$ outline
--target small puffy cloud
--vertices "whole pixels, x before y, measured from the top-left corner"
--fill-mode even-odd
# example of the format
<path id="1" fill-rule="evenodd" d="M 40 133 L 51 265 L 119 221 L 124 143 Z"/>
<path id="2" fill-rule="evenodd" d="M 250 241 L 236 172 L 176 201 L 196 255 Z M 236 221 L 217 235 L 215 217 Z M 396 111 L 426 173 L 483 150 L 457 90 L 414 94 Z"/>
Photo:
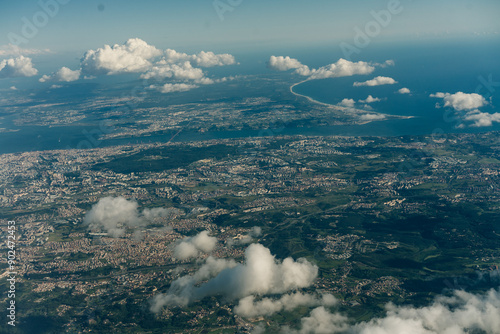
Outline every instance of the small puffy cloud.
<path id="1" fill-rule="evenodd" d="M 112 75 L 124 73 L 141 73 L 140 78 L 147 80 L 154 79 L 157 85 L 150 85 L 149 88 L 155 88 L 159 91 L 165 93 L 180 92 L 197 88 L 201 85 L 207 85 L 226 81 L 232 78 L 211 79 L 205 76 L 204 71 L 199 67 L 206 67 L 223 66 L 236 64 L 234 56 L 227 54 L 216 54 L 210 51 L 203 51 L 191 55 L 170 49 L 163 51 L 138 38 L 129 39 L 123 44 L 105 45 L 101 48 L 86 51 L 81 60 L 79 71 L 72 71 L 65 67 L 50 75 L 44 75 L 40 80 L 41 82 L 50 81 L 74 81 L 81 77 L 85 79 L 92 79 L 100 75 Z"/>
<path id="2" fill-rule="evenodd" d="M 363 86 L 371 86 L 390 85 L 398 83 L 394 79 L 389 77 L 378 76 L 373 79 L 362 82 L 356 82 L 352 85 L 356 87 Z"/>
<path id="3" fill-rule="evenodd" d="M 217 54 L 210 52 L 201 51 L 199 54 L 193 56 L 193 60 L 198 66 L 205 67 L 232 65 L 236 63 L 234 56 L 227 54 Z"/>
<path id="4" fill-rule="evenodd" d="M 337 62 L 315 69 L 311 69 L 296 59 L 288 57 L 278 56 L 271 56 L 268 62 L 268 67 L 274 70 L 281 71 L 286 71 L 291 69 L 295 69 L 295 73 L 299 75 L 309 77 L 309 79 L 319 79 L 343 77 L 357 75 L 365 75 L 370 74 L 374 71 L 376 67 L 385 67 L 394 65 L 394 61 L 389 60 L 381 64 L 379 63 L 371 63 L 360 61 L 354 62 L 341 58 Z"/>
<path id="5" fill-rule="evenodd" d="M 337 300 L 332 294 L 326 294 L 322 296 L 319 296 L 311 294 L 305 294 L 298 292 L 291 294 L 286 294 L 277 299 L 264 298 L 256 302 L 254 296 L 249 296 L 242 298 L 234 309 L 234 313 L 240 316 L 248 318 L 252 318 L 260 316 L 269 315 L 286 310 L 284 311 L 289 311 L 301 306 L 306 306 L 310 307 L 323 305 L 329 307 L 337 304 Z"/>
<path id="6" fill-rule="evenodd" d="M 167 49 L 164 53 L 165 57 L 165 61 L 169 63 L 176 63 L 180 62 L 189 61 L 191 57 L 191 56 L 185 53 L 179 52 L 175 50 L 171 49 Z"/>
<path id="7" fill-rule="evenodd" d="M 13 90 L 14 90 L 14 91 L 18 89 L 14 86 L 12 86 L 8 89 Z"/>
<path id="8" fill-rule="evenodd" d="M 356 102 L 352 99 L 350 99 L 344 98 L 339 104 L 340 106 L 347 107 L 351 108 L 354 107 L 354 106 Z"/>
<path id="9" fill-rule="evenodd" d="M 22 48 L 17 45 L 16 45 L 9 43 L 10 44 L 0 46 L 0 56 L 11 56 L 30 55 L 34 55 L 48 53 L 51 51 L 48 49 L 41 50 L 37 49 L 28 49 Z"/>
<path id="10" fill-rule="evenodd" d="M 175 247 L 174 251 L 174 255 L 177 259 L 184 260 L 190 258 L 197 257 L 201 252 L 208 253 L 212 251 L 215 247 L 217 243 L 217 238 L 208 236 L 208 231 L 204 231 L 193 237 L 189 237 L 184 239 Z"/>
<path id="11" fill-rule="evenodd" d="M 298 69 L 306 67 L 308 67 L 302 64 L 297 59 L 291 58 L 288 56 L 285 57 L 281 56 L 275 57 L 277 56 L 271 56 L 268 63 L 268 67 L 271 69 L 279 71 L 286 71 L 292 69 Z"/>
<path id="12" fill-rule="evenodd" d="M 138 204 L 134 201 L 130 201 L 123 197 L 106 197 L 99 200 L 85 216 L 84 220 L 84 224 L 89 225 L 90 229 L 101 228 L 108 232 L 108 234 L 114 237 L 118 237 L 123 235 L 126 227 L 137 225 L 138 215 Z"/>
<path id="13" fill-rule="evenodd" d="M 494 122 L 499 123 L 500 123 L 500 113 L 496 113 L 492 114 L 483 112 L 481 112 L 478 110 L 474 110 L 467 113 L 464 118 L 465 121 L 469 121 L 473 122 L 472 127 L 487 127 L 492 126 Z"/>
<path id="14" fill-rule="evenodd" d="M 0 61 L 0 78 L 15 77 L 28 77 L 36 75 L 39 71 L 33 67 L 32 61 L 30 57 L 18 56 L 20 57 L 12 58 Z"/>
<path id="15" fill-rule="evenodd" d="M 386 119 L 386 116 L 381 114 L 365 114 L 360 116 L 360 120 L 365 121 L 373 121 L 382 120 Z"/>
<path id="16" fill-rule="evenodd" d="M 382 64 L 379 65 L 382 67 L 382 68 L 390 66 L 395 66 L 395 61 L 393 60 L 387 60 Z"/>
<path id="17" fill-rule="evenodd" d="M 370 95 L 364 100 L 360 100 L 357 102 L 364 103 L 372 103 L 381 101 L 381 99 L 379 98 L 375 98 L 371 95 Z"/>
<path id="18" fill-rule="evenodd" d="M 159 217 L 166 217 L 172 210 L 159 208 L 153 209 L 146 209 L 140 214 L 138 210 L 138 204 L 133 200 L 128 200 L 123 197 L 113 197 L 109 196 L 100 199 L 84 217 L 84 224 L 89 226 L 90 230 L 103 230 L 113 237 L 119 237 L 123 236 L 127 228 L 132 229 L 145 226 L 147 222 Z"/>
<path id="19" fill-rule="evenodd" d="M 442 98 L 444 102 L 444 107 L 451 107 L 458 111 L 471 110 L 479 108 L 487 104 L 488 103 L 484 97 L 478 94 L 474 93 L 468 94 L 469 93 L 458 92 L 454 94 L 439 92 L 435 94 L 431 94 L 430 97 L 437 98 Z"/>
<path id="20" fill-rule="evenodd" d="M 79 70 L 74 70 L 74 71 L 66 67 L 62 67 L 62 68 L 57 71 L 58 72 L 53 73 L 50 75 L 43 75 L 39 80 L 40 82 L 55 81 L 66 82 L 70 82 L 78 80 L 80 76 L 81 71 Z"/>
<path id="21" fill-rule="evenodd" d="M 320 306 L 312 310 L 309 316 L 301 319 L 301 326 L 299 330 L 294 330 L 287 326 L 282 329 L 281 333 L 285 334 L 326 334 L 343 332 L 348 328 L 347 323 L 348 318 L 338 313 L 331 313 L 322 306 Z M 386 332 L 387 334 L 391 333 L 409 333 L 411 332 Z"/>
<path id="22" fill-rule="evenodd" d="M 196 279 L 198 272 L 191 276 L 181 277 L 173 282 L 167 294 L 159 294 L 153 299 L 151 310 L 156 313 L 164 306 L 185 306 L 194 301 L 210 296 L 218 295 L 230 300 L 238 299 L 253 295 L 261 295 L 283 293 L 312 285 L 318 274 L 318 267 L 304 259 L 300 259 L 296 261 L 291 258 L 287 258 L 282 261 L 277 261 L 267 248 L 259 244 L 252 244 L 246 248 L 244 263 L 228 266 L 219 272 L 215 276 L 199 286 L 195 285 L 201 281 Z M 220 266 L 223 267 L 229 262 L 223 261 Z"/>
<path id="23" fill-rule="evenodd" d="M 474 294 L 461 290 L 456 290 L 452 296 L 437 296 L 431 305 L 422 307 L 406 306 L 397 306 L 391 303 L 387 304 L 385 316 L 351 325 L 352 321 L 338 312 L 333 313 L 325 308 L 335 304 L 335 298 L 331 296 L 331 304 L 325 303 L 311 311 L 309 315 L 301 319 L 299 329 L 295 329 L 288 326 L 283 327 L 280 332 L 284 334 L 325 334 L 334 333 L 379 334 L 409 333 L 422 334 L 448 334 L 483 333 L 500 334 L 500 290 L 492 289 L 483 294 Z M 265 310 L 270 314 L 281 311 L 280 305 L 263 299 L 261 304 L 248 297 L 241 300 L 235 311 L 241 306 L 240 314 L 247 316 L 261 315 Z M 296 302 L 290 300 L 291 304 L 300 304 L 300 300 L 307 300 L 302 297 Z M 254 306 L 262 307 L 262 312 L 258 309 L 254 309 Z M 262 333 L 266 328 L 260 327 Z"/>
<path id="24" fill-rule="evenodd" d="M 117 44 L 113 46 L 106 45 L 102 48 L 95 50 L 90 50 L 85 53 L 82 59 L 82 70 L 86 75 L 109 74 L 140 72 L 147 70 L 151 65 L 150 60 L 154 58 L 162 55 L 162 51 L 159 50 L 142 40 L 137 38 L 126 40 L 126 43 L 121 45 Z"/>
<path id="25" fill-rule="evenodd" d="M 411 92 L 408 88 L 404 87 L 406 88 L 402 88 L 398 90 L 398 93 L 401 94 L 410 94 Z"/>
<path id="26" fill-rule="evenodd" d="M 155 88 L 162 93 L 182 92 L 191 90 L 199 87 L 199 86 L 191 84 L 186 84 L 182 83 L 174 84 L 168 83 L 158 87 L 154 86 L 154 85 L 149 87 L 151 88 Z"/>

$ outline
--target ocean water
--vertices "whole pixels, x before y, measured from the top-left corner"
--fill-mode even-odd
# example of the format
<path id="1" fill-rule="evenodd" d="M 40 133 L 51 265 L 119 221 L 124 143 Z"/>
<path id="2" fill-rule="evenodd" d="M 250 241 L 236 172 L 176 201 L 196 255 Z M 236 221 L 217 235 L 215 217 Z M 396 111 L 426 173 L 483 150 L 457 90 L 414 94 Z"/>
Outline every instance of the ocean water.
<path id="1" fill-rule="evenodd" d="M 390 136 L 430 134 L 434 132 L 442 133 L 500 131 L 500 125 L 496 123 L 490 127 L 479 127 L 461 126 L 462 122 L 452 114 L 448 108 L 436 108 L 436 103 L 442 103 L 442 99 L 428 97 L 436 92 L 453 93 L 461 91 L 465 93 L 480 93 L 490 102 L 480 110 L 489 113 L 500 112 L 500 39 L 480 38 L 466 41 L 451 41 L 380 43 L 372 45 L 362 50 L 353 61 L 361 60 L 382 63 L 390 58 L 396 65 L 378 69 L 370 75 L 357 76 L 308 81 L 294 87 L 295 92 L 325 103 L 336 104 L 346 98 L 357 100 L 364 99 L 369 95 L 383 100 L 370 104 L 374 112 L 396 115 L 414 116 L 410 119 L 398 119 L 372 122 L 363 125 L 304 128 L 283 128 L 278 131 L 268 130 L 217 131 L 201 133 L 182 131 L 173 141 L 183 141 L 285 135 L 327 135 Z M 79 141 L 86 140 L 84 130 L 92 130 L 95 126 L 87 124 L 58 127 L 15 127 L 11 121 L 16 115 L 4 115 L 1 127 L 14 128 L 16 132 L 0 133 L 0 153 L 8 153 L 39 150 L 64 149 L 75 146 Z M 288 55 L 313 68 L 333 63 L 343 56 L 337 44 L 303 47 L 284 50 L 271 47 L 250 53 L 235 54 L 241 66 L 216 69 L 217 75 L 271 75 L 265 64 L 270 55 Z M 121 94 L 120 90 L 129 91 L 135 84 L 132 76 L 127 77 L 113 76 L 96 83 L 77 83 L 66 88 L 49 92 L 40 91 L 29 94 L 36 99 L 70 100 L 75 104 L 103 91 L 100 87 L 112 87 L 106 94 Z M 140 138 L 124 138 L 99 142 L 98 148 L 112 145 L 171 141 L 171 135 L 159 135 Z M 376 76 L 387 76 L 396 79 L 398 84 L 372 87 L 353 87 L 354 81 L 365 81 Z M 301 81 L 305 78 L 287 72 L 279 74 L 291 84 Z M 408 87 L 412 93 L 408 95 L 397 94 L 397 89 Z M 169 101 L 176 102 L 177 98 L 173 94 Z"/>

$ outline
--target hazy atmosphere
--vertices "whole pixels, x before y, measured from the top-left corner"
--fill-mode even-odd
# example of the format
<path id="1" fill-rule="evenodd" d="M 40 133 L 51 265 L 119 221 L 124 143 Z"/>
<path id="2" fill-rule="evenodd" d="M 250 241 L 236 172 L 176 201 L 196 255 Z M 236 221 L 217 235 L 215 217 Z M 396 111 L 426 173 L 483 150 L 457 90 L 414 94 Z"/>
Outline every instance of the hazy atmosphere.
<path id="1" fill-rule="evenodd" d="M 0 280 L 2 315 L 0 333 L 207 333 L 387 334 L 500 333 L 500 136 L 500 2 L 494 0 L 274 1 L 221 0 L 199 1 L 40 0 L 3 2 L 0 14 Z"/>

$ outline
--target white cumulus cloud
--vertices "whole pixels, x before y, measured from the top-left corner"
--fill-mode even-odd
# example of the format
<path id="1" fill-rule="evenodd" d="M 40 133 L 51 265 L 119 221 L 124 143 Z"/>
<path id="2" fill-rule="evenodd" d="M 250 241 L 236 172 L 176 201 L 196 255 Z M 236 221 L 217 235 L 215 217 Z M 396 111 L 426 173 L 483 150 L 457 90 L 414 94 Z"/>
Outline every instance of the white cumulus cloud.
<path id="1" fill-rule="evenodd" d="M 439 296 L 432 305 L 419 308 L 402 306 L 386 305 L 387 313 L 385 317 L 372 320 L 355 326 L 355 333 L 366 334 L 386 334 L 399 333 L 432 334 L 463 334 L 480 330 L 485 333 L 494 334 L 500 334 L 500 292 L 496 290 L 490 290 L 486 295 L 475 295 L 462 291 L 456 291 L 453 297 Z"/>
<path id="2" fill-rule="evenodd" d="M 354 107 L 354 106 L 356 102 L 352 99 L 350 99 L 344 98 L 339 104 L 340 106 L 347 107 L 351 108 Z"/>
<path id="3" fill-rule="evenodd" d="M 165 53 L 165 61 L 169 63 L 175 63 L 187 61 L 192 62 L 201 67 L 209 67 L 220 66 L 233 65 L 237 63 L 233 55 L 227 54 L 216 54 L 210 51 L 202 51 L 197 54 L 190 55 L 171 49 L 166 49 L 164 55 Z"/>
<path id="4" fill-rule="evenodd" d="M 362 82 L 356 82 L 352 85 L 356 87 L 363 86 L 371 86 L 390 85 L 398 83 L 393 78 L 381 76 L 378 76 L 373 79 Z"/>
<path id="5" fill-rule="evenodd" d="M 66 82 L 70 82 L 78 80 L 80 76 L 81 71 L 79 70 L 72 70 L 66 67 L 62 67 L 62 68 L 57 71 L 58 72 L 53 73 L 50 75 L 43 75 L 39 80 L 40 82 L 55 81 Z"/>
<path id="6" fill-rule="evenodd" d="M 329 307 L 337 304 L 337 300 L 332 294 L 325 294 L 321 296 L 313 294 L 306 294 L 299 292 L 290 294 L 286 294 L 277 299 L 264 298 L 256 302 L 254 296 L 249 296 L 242 298 L 234 309 L 234 313 L 243 317 L 252 318 L 259 316 L 271 315 L 284 310 L 289 311 L 301 306 L 306 306 L 310 307 L 323 305 Z"/>
<path id="7" fill-rule="evenodd" d="M 154 58 L 162 55 L 162 51 L 153 46 L 149 45 L 143 40 L 136 38 L 128 39 L 123 45 L 116 44 L 112 46 L 106 45 L 96 50 L 90 50 L 85 53 L 82 59 L 82 71 L 87 75 L 110 74 L 140 72 L 147 70 L 151 65 L 150 60 Z"/>
<path id="8" fill-rule="evenodd" d="M 103 230 L 113 237 L 118 237 L 123 236 L 127 228 L 132 229 L 144 226 L 147 222 L 160 217 L 167 217 L 173 213 L 178 213 L 179 210 L 175 209 L 153 208 L 155 209 L 144 209 L 142 213 L 139 213 L 137 201 L 129 200 L 123 197 L 113 197 L 109 196 L 100 199 L 84 217 L 84 224 L 89 226 L 90 230 Z"/>
<path id="9" fill-rule="evenodd" d="M 127 39 L 124 44 L 106 45 L 100 48 L 89 50 L 81 58 L 79 71 L 73 71 L 65 66 L 58 71 L 49 75 L 44 75 L 39 81 L 43 82 L 50 81 L 74 81 L 82 76 L 86 79 L 94 78 L 100 75 L 113 75 L 125 73 L 141 73 L 140 78 L 147 80 L 152 79 L 156 81 L 154 85 L 145 86 L 151 88 L 156 88 L 159 92 L 167 93 L 187 91 L 196 88 L 200 85 L 206 85 L 223 82 L 232 79 L 232 77 L 214 79 L 207 77 L 202 68 L 238 64 L 232 54 L 217 54 L 211 51 L 202 51 L 196 54 L 188 54 L 171 49 L 163 51 L 138 38 Z"/>
<path id="10" fill-rule="evenodd" d="M 218 295 L 230 300 L 238 299 L 252 295 L 261 295 L 283 293 L 310 286 L 316 278 L 318 273 L 318 267 L 304 259 L 300 259 L 296 261 L 291 258 L 287 258 L 282 261 L 277 261 L 267 248 L 259 244 L 252 244 L 246 248 L 244 263 L 234 265 L 234 261 L 220 260 L 218 268 L 223 268 L 219 272 L 211 271 L 215 276 L 203 284 L 196 286 L 199 281 L 197 277 L 198 272 L 191 276 L 184 276 L 173 282 L 168 292 L 153 297 L 151 310 L 156 312 L 165 306 L 184 306 L 194 301 L 203 299 L 204 297 Z"/>
<path id="11" fill-rule="evenodd" d="M 400 94 L 409 94 L 412 92 L 407 88 L 405 87 L 398 90 L 399 95 Z"/>
<path id="12" fill-rule="evenodd" d="M 494 122 L 499 123 L 500 123 L 500 113 L 495 113 L 491 114 L 489 113 L 481 112 L 478 110 L 474 110 L 467 113 L 464 118 L 465 121 L 470 121 L 474 123 L 470 126 L 477 127 L 487 127 L 492 126 Z"/>
<path id="13" fill-rule="evenodd" d="M 316 79 L 333 78 L 350 76 L 357 75 L 364 75 L 372 73 L 374 71 L 375 67 L 366 62 L 361 61 L 357 62 L 352 62 L 341 58 L 337 62 L 317 69 L 313 69 L 310 78 L 312 79 Z"/>
<path id="14" fill-rule="evenodd" d="M 210 51 L 209 52 L 201 51 L 201 52 L 193 56 L 193 60 L 198 66 L 205 67 L 221 66 L 232 65 L 236 63 L 234 56 L 227 54 L 216 54 Z"/>
<path id="15" fill-rule="evenodd" d="M 215 247 L 217 243 L 217 239 L 208 235 L 208 231 L 202 231 L 197 235 L 193 237 L 188 237 L 184 239 L 175 247 L 174 251 L 174 255 L 177 259 L 184 260 L 190 258 L 197 257 L 201 252 L 208 253 L 212 251 Z"/>
<path id="16" fill-rule="evenodd" d="M 38 70 L 34 68 L 32 63 L 32 59 L 28 57 L 25 57 L 21 55 L 21 56 L 14 58 L 7 59 L 0 61 L 0 78 L 15 77 L 28 77 L 36 75 L 38 72 Z"/>
<path id="17" fill-rule="evenodd" d="M 458 111 L 471 110 L 479 108 L 487 104 L 488 103 L 484 97 L 478 94 L 474 93 L 468 94 L 469 93 L 458 92 L 454 94 L 438 92 L 438 93 L 429 95 L 431 97 L 438 98 L 442 98 L 444 102 L 444 107 L 451 107 Z"/>
<path id="18" fill-rule="evenodd" d="M 364 100 L 360 100 L 357 102 L 364 103 L 372 103 L 381 101 L 381 99 L 379 98 L 375 98 L 371 95 L 370 95 Z"/>
<path id="19" fill-rule="evenodd" d="M 299 75 L 308 77 L 311 79 L 318 79 L 333 78 L 365 74 L 369 74 L 373 72 L 377 64 L 372 64 L 360 61 L 358 62 L 352 62 L 341 58 L 337 62 L 315 69 L 311 69 L 296 59 L 288 57 L 278 56 L 271 56 L 268 63 L 268 67 L 274 70 L 281 71 L 286 71 L 291 69 L 295 69 L 295 73 Z"/>

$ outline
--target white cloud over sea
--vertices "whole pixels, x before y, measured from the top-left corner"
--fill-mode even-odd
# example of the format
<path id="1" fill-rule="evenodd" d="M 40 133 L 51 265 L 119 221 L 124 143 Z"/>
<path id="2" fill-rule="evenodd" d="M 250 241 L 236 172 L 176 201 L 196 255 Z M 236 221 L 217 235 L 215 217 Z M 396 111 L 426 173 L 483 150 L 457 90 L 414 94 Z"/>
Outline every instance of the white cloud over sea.
<path id="1" fill-rule="evenodd" d="M 378 76 L 373 79 L 362 82 L 354 82 L 353 86 L 357 87 L 362 86 L 371 86 L 390 85 L 395 84 L 398 82 L 392 78 L 388 77 L 380 76 Z"/>
<path id="2" fill-rule="evenodd" d="M 286 71 L 291 69 L 295 69 L 294 73 L 307 77 L 310 79 L 319 79 L 343 77 L 357 75 L 363 75 L 372 73 L 375 69 L 376 66 L 381 66 L 381 64 L 373 64 L 361 61 L 356 62 L 352 62 L 341 58 L 336 62 L 316 69 L 312 69 L 293 58 L 281 56 L 271 56 L 268 62 L 268 67 L 273 70 L 280 71 Z"/>
<path id="3" fill-rule="evenodd" d="M 0 78 L 25 77 L 30 77 L 36 75 L 38 71 L 34 66 L 31 58 L 20 55 L 19 57 L 6 59 L 0 61 Z"/>
<path id="4" fill-rule="evenodd" d="M 453 94 L 447 93 L 438 92 L 430 95 L 430 97 L 439 98 L 443 99 L 444 107 L 450 107 L 458 111 L 470 110 L 480 108 L 488 103 L 484 97 L 478 94 L 474 93 L 468 94 L 469 93 L 458 92 Z"/>
<path id="5" fill-rule="evenodd" d="M 437 104 L 436 107 L 448 107 L 453 109 L 458 117 L 464 122 L 471 122 L 467 124 L 470 127 L 489 127 L 496 123 L 500 123 L 500 113 L 489 113 L 480 111 L 479 109 L 490 104 L 484 97 L 476 93 L 470 93 L 458 92 L 453 94 L 438 92 L 429 96 L 433 98 L 439 98 L 443 100 L 443 104 Z M 465 123 L 461 123 L 458 127 L 465 127 Z"/>

